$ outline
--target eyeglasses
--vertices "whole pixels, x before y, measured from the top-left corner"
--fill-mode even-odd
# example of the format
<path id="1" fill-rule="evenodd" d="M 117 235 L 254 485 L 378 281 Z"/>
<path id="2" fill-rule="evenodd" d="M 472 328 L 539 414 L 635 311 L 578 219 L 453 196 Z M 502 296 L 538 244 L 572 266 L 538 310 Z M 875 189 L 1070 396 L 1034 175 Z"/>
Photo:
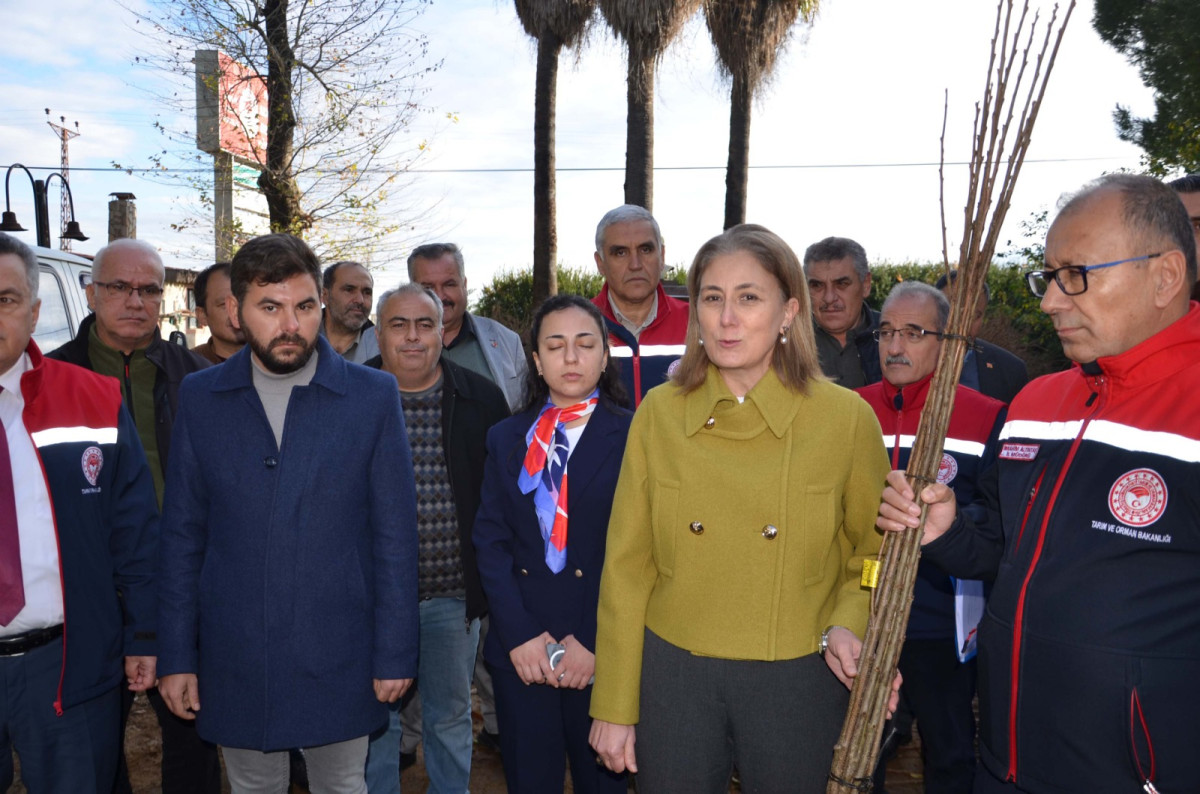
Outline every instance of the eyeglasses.
<path id="1" fill-rule="evenodd" d="M 128 298 L 132 293 L 136 293 L 144 302 L 156 302 L 162 299 L 163 291 L 161 286 L 154 284 L 148 284 L 140 286 L 135 286 L 122 281 L 108 282 L 92 281 L 94 285 L 104 289 L 106 297 L 111 299 L 122 298 Z"/>
<path id="2" fill-rule="evenodd" d="M 877 342 L 890 343 L 897 334 L 905 341 L 915 344 L 921 342 L 927 337 L 942 338 L 944 333 L 913 326 L 897 329 L 876 329 L 872 331 L 872 336 Z"/>
<path id="3" fill-rule="evenodd" d="M 1165 251 L 1152 254 L 1089 266 L 1067 266 L 1051 270 L 1029 271 L 1024 274 L 1028 288 L 1035 297 L 1041 298 L 1045 296 L 1052 278 L 1066 296 L 1080 295 L 1088 290 L 1087 272 L 1116 266 L 1122 264 L 1147 260 L 1161 256 Z"/>

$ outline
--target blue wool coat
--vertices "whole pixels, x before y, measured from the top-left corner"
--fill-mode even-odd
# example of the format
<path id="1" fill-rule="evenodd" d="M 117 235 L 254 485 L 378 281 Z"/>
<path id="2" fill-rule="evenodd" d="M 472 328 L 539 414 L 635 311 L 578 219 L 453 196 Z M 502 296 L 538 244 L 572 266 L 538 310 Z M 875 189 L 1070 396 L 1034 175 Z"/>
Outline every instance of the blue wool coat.
<path id="1" fill-rule="evenodd" d="M 373 694 L 373 679 L 411 678 L 416 675 L 418 631 L 416 506 L 411 460 L 396 382 L 390 375 L 346 362 L 319 338 L 317 370 L 310 385 L 292 390 L 280 449 L 253 384 L 249 346 L 223 364 L 188 376 L 183 383 L 168 470 L 160 546 L 159 674 L 196 673 L 198 678 L 197 728 L 202 738 L 222 745 L 266 751 L 326 744 L 365 735 L 386 721 L 386 710 Z"/>
<path id="2" fill-rule="evenodd" d="M 600 576 L 604 560 L 609 515 L 632 414 L 601 399 L 570 457 L 567 471 L 569 520 L 566 567 L 556 575 L 546 566 L 544 547 L 531 494 L 521 494 L 517 483 L 527 449 L 524 436 L 537 417 L 537 410 L 527 411 L 496 424 L 489 431 L 482 494 L 473 532 L 480 575 L 489 603 L 491 626 L 484 646 L 484 658 L 492 665 L 512 671 L 509 651 L 546 631 L 559 640 L 570 633 L 587 648 L 594 651 Z"/>

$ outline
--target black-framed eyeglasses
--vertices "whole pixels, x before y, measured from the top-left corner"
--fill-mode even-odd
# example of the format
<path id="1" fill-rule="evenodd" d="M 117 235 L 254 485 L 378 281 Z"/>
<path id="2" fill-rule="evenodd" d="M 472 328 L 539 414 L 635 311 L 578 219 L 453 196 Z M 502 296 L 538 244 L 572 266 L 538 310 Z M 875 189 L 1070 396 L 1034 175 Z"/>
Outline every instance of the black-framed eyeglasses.
<path id="1" fill-rule="evenodd" d="M 1087 272 L 1112 267 L 1126 263 L 1143 261 L 1160 256 L 1166 252 L 1158 252 L 1152 254 L 1088 266 L 1067 266 L 1051 270 L 1028 271 L 1024 275 L 1028 288 L 1035 297 L 1041 298 L 1045 296 L 1051 279 L 1056 282 L 1065 295 L 1072 296 L 1084 293 L 1088 288 Z"/>
<path id="2" fill-rule="evenodd" d="M 890 343 L 898 333 L 901 339 L 910 343 L 919 343 L 927 337 L 942 338 L 944 333 L 915 326 L 908 326 L 900 329 L 884 328 L 872 330 L 872 336 L 877 342 Z"/>
<path id="3" fill-rule="evenodd" d="M 103 282 L 92 280 L 93 284 L 104 289 L 106 296 L 113 299 L 119 298 L 127 298 L 133 293 L 137 293 L 143 301 L 150 302 L 161 300 L 163 293 L 163 288 L 155 284 L 148 284 L 140 286 L 134 286 L 124 281 L 108 282 Z"/>

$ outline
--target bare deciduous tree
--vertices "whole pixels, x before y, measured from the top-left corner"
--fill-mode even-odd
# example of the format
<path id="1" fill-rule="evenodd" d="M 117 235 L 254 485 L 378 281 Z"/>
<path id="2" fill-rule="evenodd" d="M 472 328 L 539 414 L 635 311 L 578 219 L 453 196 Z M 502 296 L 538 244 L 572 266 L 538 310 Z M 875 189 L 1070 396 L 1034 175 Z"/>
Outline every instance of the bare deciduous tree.
<path id="1" fill-rule="evenodd" d="M 424 146 L 408 144 L 401 139 L 417 112 L 422 77 L 439 66 L 427 63 L 427 41 L 411 27 L 429 0 L 151 0 L 148 9 L 135 15 L 156 46 L 137 60 L 167 71 L 176 78 L 180 90 L 164 99 L 170 111 L 192 113 L 193 62 L 197 50 L 218 50 L 266 80 L 268 94 L 267 143 L 253 163 L 261 172 L 257 182 L 267 201 L 271 230 L 301 234 L 330 254 L 363 256 L 404 223 L 391 201 L 393 187 Z M 169 121 L 158 124 L 173 146 L 185 153 L 194 140 L 190 132 Z"/>

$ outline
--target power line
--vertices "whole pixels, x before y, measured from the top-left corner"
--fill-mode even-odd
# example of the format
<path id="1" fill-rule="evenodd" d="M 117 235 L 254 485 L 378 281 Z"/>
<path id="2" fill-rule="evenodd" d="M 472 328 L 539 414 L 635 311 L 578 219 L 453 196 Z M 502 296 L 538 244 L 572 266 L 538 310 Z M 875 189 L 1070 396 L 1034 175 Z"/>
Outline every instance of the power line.
<path id="1" fill-rule="evenodd" d="M 937 167 L 942 164 L 935 161 L 922 162 L 803 164 L 768 164 L 747 166 L 752 170 L 799 170 Z M 211 168 L 181 168 L 75 167 L 72 171 L 125 173 L 133 174 L 211 173 Z M 512 167 L 508 168 L 459 168 L 437 169 L 431 168 L 411 169 L 403 172 L 409 174 L 476 174 L 499 173 L 534 173 L 533 167 Z M 1122 156 L 1103 156 L 1099 157 L 1083 157 L 1024 159 L 1026 164 L 1048 164 L 1078 162 L 1119 161 L 1130 159 Z M 666 172 L 685 171 L 725 171 L 726 165 L 693 165 L 689 166 L 655 166 L 653 170 Z M 557 172 L 624 172 L 624 166 L 596 166 L 592 167 L 557 167 Z M 962 166 L 969 165 L 968 161 L 948 161 L 945 166 Z M 29 165 L 30 170 L 54 170 L 54 167 Z"/>

